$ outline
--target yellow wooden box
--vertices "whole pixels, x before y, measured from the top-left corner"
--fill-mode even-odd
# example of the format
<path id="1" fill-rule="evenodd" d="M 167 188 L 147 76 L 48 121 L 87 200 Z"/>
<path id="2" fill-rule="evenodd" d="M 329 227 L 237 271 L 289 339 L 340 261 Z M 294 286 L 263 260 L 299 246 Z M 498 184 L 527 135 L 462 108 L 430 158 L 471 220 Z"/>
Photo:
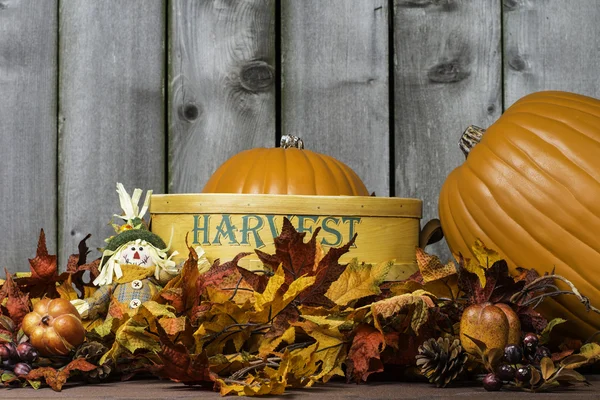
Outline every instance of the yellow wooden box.
<path id="1" fill-rule="evenodd" d="M 321 227 L 318 238 L 325 251 L 330 247 L 338 247 L 345 244 L 357 233 L 356 241 L 349 251 L 340 259 L 340 263 L 347 263 L 353 258 L 369 263 L 376 263 L 395 259 L 395 264 L 387 280 L 400 280 L 406 278 L 416 271 L 415 249 L 419 244 L 420 219 L 422 214 L 422 200 L 414 199 L 357 196 L 320 196 L 255 194 L 174 194 L 170 195 L 152 195 L 150 207 L 151 219 L 151 230 L 167 242 L 173 233 L 171 249 L 180 252 L 175 261 L 180 261 L 187 257 L 186 236 L 191 247 L 202 246 L 210 262 L 218 258 L 223 262 L 230 260 L 240 252 L 253 252 L 254 248 L 272 254 L 274 250 L 273 238 L 279 235 L 284 217 L 288 218 L 298 231 L 307 233 L 307 240 L 317 227 Z M 253 269 L 260 268 L 260 260 L 253 254 L 241 260 L 240 266 Z"/>

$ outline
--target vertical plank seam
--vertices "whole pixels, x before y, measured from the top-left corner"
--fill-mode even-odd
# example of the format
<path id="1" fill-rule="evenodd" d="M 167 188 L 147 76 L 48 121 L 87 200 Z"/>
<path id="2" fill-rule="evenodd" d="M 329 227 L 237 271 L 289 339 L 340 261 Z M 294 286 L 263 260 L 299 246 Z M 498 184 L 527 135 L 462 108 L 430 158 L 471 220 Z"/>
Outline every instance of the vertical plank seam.
<path id="1" fill-rule="evenodd" d="M 165 16 L 164 36 L 163 43 L 164 53 L 163 90 L 164 115 L 163 119 L 164 123 L 163 131 L 164 139 L 164 172 L 163 193 L 169 193 L 169 184 L 170 180 L 169 169 L 170 162 L 169 153 L 169 131 L 170 115 L 169 108 L 170 104 L 169 93 L 169 64 L 170 48 L 171 48 L 169 39 L 170 17 L 170 0 L 164 0 Z"/>
<path id="2" fill-rule="evenodd" d="M 395 178 L 395 121 L 395 72 L 394 59 L 395 55 L 394 44 L 394 0 L 388 0 L 388 89 L 389 103 L 388 108 L 389 128 L 389 180 L 388 184 L 390 197 L 395 197 Z"/>
<path id="3" fill-rule="evenodd" d="M 60 260 L 60 255 L 62 246 L 61 227 L 61 204 L 60 197 L 61 193 L 60 188 L 61 184 L 60 169 L 60 139 L 62 121 L 61 120 L 60 95 L 60 71 L 60 39 L 61 14 L 60 12 L 61 0 L 57 0 L 56 5 L 56 52 L 55 56 L 56 60 L 56 78 L 55 97 L 56 137 L 55 141 L 56 149 L 55 182 L 56 182 L 55 191 L 55 216 L 56 224 L 55 228 L 57 263 L 59 267 L 64 260 Z"/>
<path id="4" fill-rule="evenodd" d="M 501 63 L 500 73 L 501 83 L 501 100 L 501 115 L 505 110 L 505 106 L 506 102 L 505 97 L 506 96 L 505 89 L 505 57 L 506 53 L 505 44 L 506 46 L 505 38 L 504 9 L 502 0 L 497 0 L 499 1 L 500 15 L 500 29 L 501 47 L 500 51 Z"/>
<path id="5" fill-rule="evenodd" d="M 275 39 L 275 84 L 275 142 L 274 147 L 278 147 L 282 134 L 282 109 L 281 92 L 282 72 L 281 68 L 282 62 L 281 60 L 282 56 L 281 48 L 282 44 L 281 35 L 281 3 L 279 0 L 275 0 L 275 8 L 274 12 L 275 26 L 274 31 Z"/>

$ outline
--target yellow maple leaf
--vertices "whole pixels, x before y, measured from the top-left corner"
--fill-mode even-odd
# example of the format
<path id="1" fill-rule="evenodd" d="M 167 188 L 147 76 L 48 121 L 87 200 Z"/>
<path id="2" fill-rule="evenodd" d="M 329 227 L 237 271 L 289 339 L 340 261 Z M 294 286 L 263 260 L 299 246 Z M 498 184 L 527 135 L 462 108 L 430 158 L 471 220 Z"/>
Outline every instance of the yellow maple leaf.
<path id="1" fill-rule="evenodd" d="M 431 282 L 451 276 L 457 273 L 456 265 L 451 261 L 444 265 L 437 256 L 428 254 L 422 248 L 416 248 L 416 258 L 418 267 L 425 283 Z"/>
<path id="2" fill-rule="evenodd" d="M 254 292 L 255 302 L 254 306 L 257 311 L 263 311 L 266 305 L 274 301 L 277 293 L 281 286 L 285 281 L 285 277 L 284 270 L 281 264 L 274 275 L 270 277 L 266 287 L 263 293 Z"/>
<path id="3" fill-rule="evenodd" d="M 271 338 L 265 338 L 260 342 L 260 346 L 258 352 L 260 358 L 266 358 L 269 354 L 273 353 L 278 346 L 284 342 L 288 344 L 293 344 L 295 340 L 295 327 L 290 327 L 286 329 L 282 335 Z"/>
<path id="4" fill-rule="evenodd" d="M 72 284 L 72 277 L 73 276 L 69 275 L 66 281 L 64 281 L 61 285 L 56 287 L 56 289 L 59 294 L 61 298 L 68 300 L 73 300 L 78 299 L 78 295 Z"/>
<path id="5" fill-rule="evenodd" d="M 301 327 L 309 336 L 316 340 L 317 348 L 312 354 L 310 360 L 311 369 L 315 370 L 314 374 L 309 378 L 315 381 L 327 382 L 332 377 L 336 375 L 345 376 L 341 367 L 346 357 L 347 351 L 347 344 L 344 337 L 337 328 L 327 327 L 317 325 L 310 322 L 301 322 L 293 325 Z"/>
<path id="6" fill-rule="evenodd" d="M 263 293 L 254 292 L 255 300 L 254 306 L 256 310 L 251 320 L 257 323 L 266 323 L 270 321 L 283 310 L 304 290 L 314 284 L 316 278 L 313 276 L 303 276 L 296 279 L 290 284 L 283 296 L 279 295 L 279 290 L 285 281 L 285 277 L 283 267 L 279 266 L 274 276 L 271 276 Z"/>
<path id="7" fill-rule="evenodd" d="M 475 259 L 464 259 L 463 267 L 468 271 L 477 275 L 479 279 L 482 288 L 485 287 L 486 283 L 485 271 L 489 268 L 496 262 L 502 260 L 502 257 L 495 251 L 486 247 L 484 243 L 479 239 L 477 239 L 471 249 Z"/>
<path id="8" fill-rule="evenodd" d="M 411 320 L 411 328 L 416 334 L 429 317 L 429 309 L 435 306 L 433 301 L 434 295 L 423 290 L 418 290 L 412 293 L 403 294 L 375 302 L 365 307 L 369 307 L 372 315 L 375 327 L 384 335 L 384 330 L 382 325 L 382 321 L 395 317 L 402 313 L 406 313 Z"/>
<path id="9" fill-rule="evenodd" d="M 115 340 L 119 345 L 133 353 L 139 349 L 144 349 L 152 351 L 160 351 L 160 344 L 156 335 L 149 333 L 146 328 L 149 326 L 144 323 L 131 318 L 122 325 L 120 326 L 115 335 Z"/>
<path id="10" fill-rule="evenodd" d="M 374 266 L 370 264 L 359 264 L 356 258 L 354 258 L 335 282 L 332 283 L 325 295 L 329 299 L 342 306 L 348 305 L 351 301 L 372 295 L 376 295 L 381 293 L 379 286 L 384 280 L 394 262 L 390 261 L 381 263 Z"/>
<path id="11" fill-rule="evenodd" d="M 248 312 L 252 306 L 248 303 L 243 305 L 239 305 L 231 301 L 223 303 L 215 303 L 211 304 L 211 308 L 204 317 L 204 320 L 193 335 L 195 340 L 196 350 L 196 354 L 206 350 L 208 356 L 222 353 L 227 341 L 232 340 L 237 352 L 245 342 L 251 336 L 251 329 L 247 325 L 252 314 Z"/>

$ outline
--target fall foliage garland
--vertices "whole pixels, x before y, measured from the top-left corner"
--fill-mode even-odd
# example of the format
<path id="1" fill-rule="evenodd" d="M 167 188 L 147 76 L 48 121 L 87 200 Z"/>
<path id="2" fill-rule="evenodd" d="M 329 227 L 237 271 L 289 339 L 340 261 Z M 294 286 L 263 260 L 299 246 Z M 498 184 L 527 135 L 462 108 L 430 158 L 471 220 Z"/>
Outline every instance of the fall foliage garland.
<path id="1" fill-rule="evenodd" d="M 486 348 L 485 342 L 473 337 L 479 353 L 467 356 L 457 341 L 459 321 L 463 310 L 470 305 L 488 302 L 510 304 L 518 315 L 524 332 L 534 332 L 543 345 L 549 341 L 552 328 L 563 321 L 546 321 L 533 307 L 546 296 L 552 296 L 553 277 L 541 277 L 531 270 L 522 270 L 518 277 L 510 277 L 505 262 L 479 241 L 473 248 L 476 259 L 445 264 L 417 248 L 419 271 L 404 282 L 384 282 L 391 262 L 376 265 L 362 264 L 355 260 L 347 265 L 339 265 L 339 257 L 348 251 L 355 238 L 344 246 L 324 252 L 317 240 L 318 228 L 308 241 L 286 219 L 279 237 L 275 238 L 275 255 L 255 250 L 265 268 L 258 271 L 249 271 L 236 265 L 245 253 L 222 265 L 218 261 L 205 273 L 199 273 L 197 253 L 192 248 L 180 275 L 168 283 L 153 299 L 142 304 L 135 313 L 130 313 L 116 301 L 112 302 L 106 318 L 88 322 L 87 341 L 66 358 L 39 358 L 26 375 L 6 371 L 2 376 L 3 385 L 30 385 L 38 388 L 43 381 L 57 391 L 70 379 L 128 378 L 136 374 L 147 373 L 186 384 L 214 388 L 222 394 L 258 395 L 281 394 L 289 387 L 309 387 L 341 375 L 348 381 L 361 382 L 390 365 L 403 366 L 405 374 L 414 374 L 417 358 L 423 375 L 441 387 L 459 378 L 469 363 L 494 372 L 502 356 L 501 349 Z M 56 256 L 48 255 L 42 230 L 36 257 L 30 261 L 31 276 L 14 278 L 9 273 L 1 289 L 0 342 L 18 342 L 26 340 L 19 328 L 31 305 L 43 297 L 73 299 L 89 295 L 95 289 L 82 278 L 85 271 L 90 271 L 92 278 L 98 274 L 98 260 L 88 263 L 86 237 L 79 246 L 79 254 L 70 256 L 65 273 L 58 274 Z M 508 384 L 524 390 L 548 390 L 562 382 L 586 382 L 573 368 L 600 359 L 600 345 L 565 340 L 558 351 L 535 362 L 541 365 L 527 384 Z M 436 352 L 453 351 L 451 374 L 435 374 Z"/>

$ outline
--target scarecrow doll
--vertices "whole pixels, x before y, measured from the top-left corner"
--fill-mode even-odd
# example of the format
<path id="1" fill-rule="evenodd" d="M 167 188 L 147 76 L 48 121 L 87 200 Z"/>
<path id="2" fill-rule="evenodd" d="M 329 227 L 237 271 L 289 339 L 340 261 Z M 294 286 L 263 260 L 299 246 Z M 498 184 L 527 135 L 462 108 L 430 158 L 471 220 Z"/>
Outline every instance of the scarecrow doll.
<path id="1" fill-rule="evenodd" d="M 107 245 L 104 250 L 100 265 L 100 273 L 93 282 L 98 288 L 91 297 L 72 301 L 83 318 L 94 319 L 106 313 L 112 298 L 120 303 L 133 312 L 144 302 L 151 299 L 166 283 L 179 273 L 179 269 L 171 259 L 177 252 L 167 256 L 168 247 L 160 237 L 149 231 L 142 218 L 147 211 L 152 191 L 147 192 L 142 209 L 137 208 L 142 193 L 142 189 L 135 189 L 131 198 L 121 183 L 117 183 L 117 191 L 124 214 L 114 216 L 124 220 L 125 224 L 121 226 L 113 225 L 117 234 L 107 239 Z"/>

